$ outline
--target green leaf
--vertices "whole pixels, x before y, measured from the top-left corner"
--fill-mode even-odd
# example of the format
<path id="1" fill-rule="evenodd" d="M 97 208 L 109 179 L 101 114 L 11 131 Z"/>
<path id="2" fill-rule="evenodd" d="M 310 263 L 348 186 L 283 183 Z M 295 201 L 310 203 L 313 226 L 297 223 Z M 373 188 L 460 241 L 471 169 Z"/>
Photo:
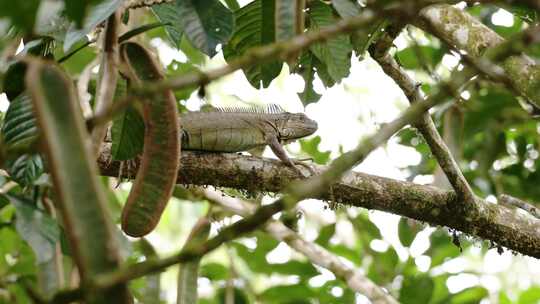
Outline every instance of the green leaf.
<path id="1" fill-rule="evenodd" d="M 321 140 L 320 136 L 316 136 L 311 139 L 307 140 L 300 140 L 300 143 L 302 151 L 306 153 L 318 164 L 326 164 L 330 160 L 330 156 L 331 152 L 329 151 L 321 152 L 318 147 L 321 141 Z"/>
<path id="2" fill-rule="evenodd" d="M 368 278 L 372 279 L 376 284 L 383 285 L 391 281 L 395 276 L 397 271 L 396 267 L 399 261 L 396 251 L 395 251 L 391 246 L 388 250 L 382 253 L 376 252 L 373 257 L 373 261 L 368 270 Z"/>
<path id="3" fill-rule="evenodd" d="M 518 300 L 518 304 L 538 303 L 540 300 L 540 286 L 536 285 L 538 286 L 532 286 L 520 294 Z"/>
<path id="4" fill-rule="evenodd" d="M 453 304 L 474 304 L 478 303 L 484 298 L 488 296 L 488 292 L 485 288 L 481 287 L 473 287 L 464 290 L 456 294 L 451 298 L 450 303 Z M 526 302 L 529 303 L 534 303 L 532 302 Z"/>
<path id="5" fill-rule="evenodd" d="M 185 63 L 174 60 L 167 67 L 167 77 L 173 77 L 183 75 L 188 73 L 197 72 L 201 71 L 197 67 L 190 62 Z M 189 87 L 179 90 L 175 90 L 174 94 L 178 101 L 185 100 L 189 99 L 190 95 L 198 88 L 194 87 Z"/>
<path id="6" fill-rule="evenodd" d="M 8 172 L 11 178 L 20 185 L 24 187 L 32 186 L 34 182 L 43 174 L 44 167 L 43 162 L 39 154 L 24 154 L 19 157 L 13 161 L 8 164 Z"/>
<path id="7" fill-rule="evenodd" d="M 315 243 L 320 245 L 324 247 L 327 247 L 331 238 L 335 233 L 335 223 L 322 227 L 316 240 L 315 239 Z"/>
<path id="8" fill-rule="evenodd" d="M 351 42 L 355 51 L 357 56 L 362 59 L 364 55 L 368 50 L 368 48 L 384 34 L 384 29 L 390 22 L 386 19 L 385 19 L 378 22 L 368 25 L 367 28 L 362 31 L 358 31 L 351 34 Z"/>
<path id="9" fill-rule="evenodd" d="M 27 150 L 36 144 L 38 136 L 38 131 L 35 118 L 32 109 L 31 98 L 26 94 L 21 94 L 11 102 L 6 113 L 1 130 L 3 141 L 8 150 Z"/>
<path id="10" fill-rule="evenodd" d="M 315 297 L 316 293 L 304 283 L 305 284 L 284 285 L 280 285 L 271 287 L 267 289 L 260 294 L 260 298 L 266 303 L 310 303 L 305 301 L 311 297 Z"/>
<path id="11" fill-rule="evenodd" d="M 427 253 L 431 258 L 431 268 L 441 264 L 448 259 L 456 257 L 460 254 L 459 248 L 453 244 L 451 238 L 446 232 L 442 231 L 436 231 L 430 236 L 430 240 L 431 246 Z"/>
<path id="12" fill-rule="evenodd" d="M 298 94 L 300 99 L 304 105 L 316 102 L 323 96 L 315 92 L 314 88 L 315 74 L 317 71 L 316 63 L 322 64 L 311 52 L 307 51 L 301 54 L 301 56 L 299 61 L 297 65 L 293 70 L 294 73 L 299 73 L 304 80 L 305 84 L 304 91 Z"/>
<path id="13" fill-rule="evenodd" d="M 8 17 L 13 25 L 25 31 L 26 32 L 31 33 L 34 27 L 37 11 L 40 4 L 39 0 L 10 1 L 6 0 L 2 0 L 0 3 L 0 17 Z"/>
<path id="14" fill-rule="evenodd" d="M 368 246 L 370 241 L 374 239 L 381 239 L 382 237 L 380 231 L 377 226 L 370 221 L 366 214 L 360 214 L 360 215 L 356 217 L 354 221 L 352 221 L 353 226 L 354 226 L 356 231 L 360 234 L 367 239 Z"/>
<path id="15" fill-rule="evenodd" d="M 94 28 L 99 24 L 105 20 L 116 11 L 123 2 L 123 0 L 104 0 L 91 7 L 88 14 L 84 20 L 84 26 L 81 28 L 72 23 L 66 34 L 63 49 L 65 53 L 77 42 L 82 39 Z M 79 2 L 77 1 L 65 0 L 68 2 Z"/>
<path id="16" fill-rule="evenodd" d="M 419 46 L 417 45 L 408 47 L 396 53 L 397 60 L 404 68 L 409 69 L 421 69 L 424 63 L 430 69 L 435 68 L 437 64 L 441 61 L 445 53 L 445 50 L 441 48 L 437 48 L 429 46 Z"/>
<path id="17" fill-rule="evenodd" d="M 249 304 L 250 302 L 248 297 L 243 289 L 238 288 L 234 288 L 233 293 L 233 299 L 232 303 L 239 304 Z M 227 289 L 226 287 L 224 288 L 220 288 L 217 292 L 217 297 L 216 297 L 218 301 L 211 303 L 222 304 L 228 304 L 228 300 L 226 300 Z"/>
<path id="18" fill-rule="evenodd" d="M 188 58 L 188 62 L 195 65 L 200 65 L 204 64 L 207 58 L 207 56 L 198 49 L 193 46 L 186 37 L 185 34 L 181 39 L 179 48 L 187 57 Z"/>
<path id="19" fill-rule="evenodd" d="M 225 0 L 225 2 L 227 6 L 231 11 L 235 11 L 241 8 L 237 0 Z"/>
<path id="20" fill-rule="evenodd" d="M 166 26 L 170 25 L 170 23 L 156 22 L 153 23 L 145 24 L 141 26 L 135 28 L 123 34 L 119 37 L 118 38 L 118 42 L 121 43 L 130 39 L 133 37 L 145 32 L 159 27 Z"/>
<path id="21" fill-rule="evenodd" d="M 400 303 L 407 304 L 419 304 L 428 303 L 432 295 L 434 287 L 434 283 L 432 279 L 427 275 L 419 275 L 412 277 L 405 277 L 403 280 L 403 285 L 400 290 L 399 299 Z"/>
<path id="22" fill-rule="evenodd" d="M 234 22 L 233 13 L 218 0 L 200 0 L 196 1 L 190 0 L 176 0 L 175 6 L 180 18 L 180 21 L 185 34 L 193 45 L 206 54 L 212 57 L 217 53 L 216 48 L 218 44 L 226 44 L 232 34 L 234 26 Z"/>
<path id="23" fill-rule="evenodd" d="M 225 59 L 229 62 L 245 54 L 251 48 L 275 42 L 274 21 L 275 2 L 271 0 L 267 1 L 256 0 L 234 12 L 236 23 L 235 31 L 229 42 L 223 49 Z M 281 62 L 275 61 L 259 65 L 255 65 L 243 70 L 248 80 L 253 87 L 259 88 L 262 82 L 263 87 L 268 87 L 273 79 L 278 76 L 281 70 Z"/>
<path id="24" fill-rule="evenodd" d="M 400 241 L 401 242 L 403 246 L 408 247 L 411 245 L 414 240 L 416 234 L 410 226 L 406 218 L 402 217 L 399 222 L 398 227 L 398 233 Z"/>
<path id="25" fill-rule="evenodd" d="M 153 12 L 156 16 L 159 21 L 165 24 L 165 30 L 170 41 L 178 48 L 183 34 L 183 26 L 182 19 L 174 3 L 160 3 L 162 4 L 153 5 L 151 8 Z"/>
<path id="26" fill-rule="evenodd" d="M 10 100 L 14 99 L 25 90 L 24 79 L 26 71 L 26 63 L 18 61 L 11 64 L 6 72 L 3 82 L 3 89 Z M 23 50 L 18 54 L 21 56 L 27 54 L 42 57 L 49 59 L 53 59 L 53 52 L 55 45 L 54 39 L 47 37 L 36 39 L 26 43 Z"/>
<path id="27" fill-rule="evenodd" d="M 83 20 L 91 6 L 97 4 L 102 0 L 80 0 L 76 1 L 68 0 L 64 0 L 65 6 L 65 10 L 66 14 L 71 20 L 75 22 L 77 28 L 81 28 L 83 24 Z"/>
<path id="28" fill-rule="evenodd" d="M 508 296 L 506 292 L 507 291 L 502 290 L 499 292 L 498 303 L 501 304 L 512 304 L 512 301 Z"/>
<path id="29" fill-rule="evenodd" d="M 309 48 L 320 61 L 325 64 L 329 74 L 333 80 L 339 83 L 343 78 L 349 75 L 350 69 L 350 55 L 352 51 L 352 46 L 349 37 L 345 35 L 341 35 L 313 45 Z M 317 0 L 309 4 L 310 9 L 309 14 L 310 29 L 315 31 L 319 29 L 334 25 L 338 20 L 334 15 L 331 6 Z"/>
<path id="30" fill-rule="evenodd" d="M 85 38 L 75 44 L 70 51 L 66 55 L 60 50 L 58 50 L 59 58 L 57 62 L 62 64 L 61 65 L 69 74 L 73 75 L 77 75 L 81 73 L 85 69 L 87 65 L 91 63 L 97 56 L 96 51 L 93 47 L 88 47 L 91 43 Z"/>
<path id="31" fill-rule="evenodd" d="M 111 131 L 112 143 L 111 153 L 114 160 L 127 160 L 132 159 L 142 152 L 144 143 L 144 133 L 145 127 L 143 119 L 136 109 L 133 107 L 128 107 L 122 114 L 115 117 L 113 123 Z M 117 100 L 126 94 L 127 84 L 125 80 L 119 79 L 116 91 L 115 92 L 115 100 Z"/>
<path id="32" fill-rule="evenodd" d="M 17 197 L 10 195 L 8 197 L 10 201 L 15 207 L 17 217 L 16 222 L 16 227 L 18 232 L 24 240 L 26 240 L 33 250 L 39 263 L 43 263 L 52 260 L 56 245 L 60 238 L 60 229 L 56 221 L 47 214 L 35 207 L 32 202 L 19 197 Z"/>
<path id="33" fill-rule="evenodd" d="M 229 276 L 229 272 L 227 268 L 223 265 L 218 263 L 207 263 L 203 265 L 202 265 L 200 269 L 200 276 L 208 278 L 210 281 L 215 282 L 221 280 L 226 280 Z"/>
<path id="34" fill-rule="evenodd" d="M 448 278 L 451 275 L 447 274 L 441 274 L 432 278 L 434 285 L 432 294 L 431 299 L 431 303 L 442 303 L 447 300 L 450 296 L 450 292 L 449 291 L 446 283 Z"/>

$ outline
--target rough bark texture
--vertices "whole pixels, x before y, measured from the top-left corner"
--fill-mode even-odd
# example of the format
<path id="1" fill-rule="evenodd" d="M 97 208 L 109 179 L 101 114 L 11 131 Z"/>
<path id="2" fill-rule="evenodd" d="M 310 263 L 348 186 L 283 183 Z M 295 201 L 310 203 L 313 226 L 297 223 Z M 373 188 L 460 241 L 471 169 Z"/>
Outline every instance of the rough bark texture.
<path id="1" fill-rule="evenodd" d="M 520 214 L 508 208 L 478 199 L 478 212 L 463 214 L 461 206 L 463 202 L 458 202 L 455 193 L 431 187 L 356 172 L 346 174 L 339 182 L 333 185 L 333 199 L 343 204 L 389 212 L 422 221 L 434 226 L 441 225 L 467 233 L 530 256 L 540 258 L 540 221 L 532 217 Z M 236 154 L 227 154 L 192 152 L 184 152 L 181 159 L 181 167 L 177 182 L 183 184 L 210 185 L 243 189 L 248 191 L 279 192 L 290 184 L 291 180 L 299 177 L 295 171 L 278 160 L 263 159 L 255 157 Z M 110 162 L 109 146 L 105 146 L 98 161 L 102 175 L 118 177 L 119 162 Z M 134 166 L 121 173 L 126 177 L 134 177 L 138 167 Z M 316 173 L 324 172 L 325 166 L 311 166 Z M 326 193 L 316 198 L 329 200 L 330 194 Z M 300 167 L 308 175 L 307 169 Z"/>
<path id="2" fill-rule="evenodd" d="M 450 5 L 444 4 L 428 6 L 420 11 L 420 18 L 416 25 L 433 34 L 455 48 L 466 52 L 473 57 L 481 57 L 488 49 L 499 45 L 505 41 L 502 37 L 482 23 L 465 12 Z M 525 55 L 508 57 L 502 64 L 502 66 L 507 74 L 513 86 L 519 93 L 537 106 L 540 106 L 540 65 L 536 64 L 534 60 Z"/>

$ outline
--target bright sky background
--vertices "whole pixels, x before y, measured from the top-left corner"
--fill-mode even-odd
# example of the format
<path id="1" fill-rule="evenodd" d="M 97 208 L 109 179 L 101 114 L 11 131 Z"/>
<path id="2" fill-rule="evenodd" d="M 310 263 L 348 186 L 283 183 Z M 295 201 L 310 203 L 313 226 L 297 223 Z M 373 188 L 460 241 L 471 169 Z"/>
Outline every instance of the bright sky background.
<path id="1" fill-rule="evenodd" d="M 399 88 L 380 69 L 368 56 L 362 61 L 353 58 L 350 75 L 339 84 L 325 90 L 319 79 L 316 84 L 316 91 L 324 96 L 318 103 L 309 105 L 304 109 L 297 95 L 305 87 L 301 76 L 289 74 L 288 68 L 285 64 L 281 74 L 267 89 L 257 90 L 251 87 L 242 73 L 237 72 L 211 84 L 207 89 L 206 101 L 216 106 L 240 105 L 244 102 L 264 105 L 274 103 L 291 112 L 303 112 L 318 122 L 319 128 L 316 134 L 323 138 L 319 149 L 332 151 L 332 157 L 338 156 L 340 147 L 345 151 L 351 150 L 358 144 L 360 139 L 375 132 L 381 124 L 393 120 L 407 105 L 407 100 Z M 515 257 L 508 251 L 500 255 L 493 249 L 483 256 L 478 243 L 460 257 L 447 262 L 433 272 L 447 271 L 458 275 L 449 278 L 448 285 L 451 292 L 457 292 L 468 287 L 481 284 L 493 293 L 502 288 L 510 291 L 516 287 L 523 290 L 534 283 L 540 284 L 540 261 L 526 257 Z M 410 174 L 404 168 L 418 163 L 421 157 L 414 149 L 400 145 L 392 138 L 387 145 L 376 150 L 354 170 L 401 180 L 408 178 Z M 429 268 L 430 257 L 422 255 L 429 246 L 429 234 L 435 228 L 427 228 L 418 235 L 410 250 L 401 247 L 397 235 L 398 216 L 370 210 L 370 217 L 382 231 L 384 239 L 372 242 L 373 250 L 385 251 L 391 243 L 396 249 L 401 260 L 405 260 L 409 255 L 414 256 L 419 269 L 424 271 Z M 335 212 L 324 208 L 325 204 L 315 200 L 307 200 L 300 204 L 305 216 L 302 220 L 299 232 L 310 241 L 315 238 L 320 225 L 337 221 L 337 233 L 334 241 L 348 243 L 347 236 L 352 229 L 349 222 L 335 216 Z M 179 249 L 184 241 L 178 240 L 178 235 L 169 231 L 164 234 L 159 225 L 157 231 L 149 235 L 149 240 L 163 252 L 173 252 Z M 183 62 L 187 61 L 185 55 L 167 45 L 157 37 L 150 42 L 158 51 L 160 59 L 166 65 L 174 59 Z M 174 302 L 176 295 L 176 268 L 171 268 L 162 278 L 168 300 Z M 266 258 L 272 262 L 283 263 L 296 253 L 283 243 Z M 200 213 L 200 208 L 193 203 L 188 209 L 193 211 L 182 215 L 181 225 L 186 232 Z M 512 15 L 500 9 L 492 18 L 493 23 L 504 26 L 511 26 L 513 22 Z M 447 54 L 443 60 L 443 65 L 436 72 L 443 76 L 457 64 L 457 59 Z M 314 285 L 320 285 L 334 277 L 330 272 L 322 270 L 322 274 L 309 282 Z M 171 202 L 162 221 L 178 220 L 174 214 L 179 209 Z M 203 69 L 221 66 L 225 63 L 222 56 L 218 53 Z M 202 102 L 194 93 L 187 103 L 189 110 L 197 110 Z M 272 284 L 295 278 L 273 277 L 262 283 Z M 4 93 L 0 97 L 0 111 L 5 113 L 8 103 Z M 200 293 L 208 292 L 209 281 L 200 279 Z M 404 48 L 408 43 L 403 34 L 396 42 L 398 49 Z M 433 180 L 432 176 L 421 176 L 414 179 L 419 183 L 429 183 Z M 296 143 L 286 147 L 291 155 L 300 150 Z M 223 260 L 224 255 L 217 253 L 208 258 Z M 424 77 L 412 75 L 418 81 L 429 81 Z M 360 209 L 352 208 L 346 212 L 357 213 Z M 264 156 L 274 157 L 268 148 Z M 422 37 L 419 33 L 418 41 L 422 42 Z M 363 303 L 364 299 L 360 297 L 358 302 Z"/>

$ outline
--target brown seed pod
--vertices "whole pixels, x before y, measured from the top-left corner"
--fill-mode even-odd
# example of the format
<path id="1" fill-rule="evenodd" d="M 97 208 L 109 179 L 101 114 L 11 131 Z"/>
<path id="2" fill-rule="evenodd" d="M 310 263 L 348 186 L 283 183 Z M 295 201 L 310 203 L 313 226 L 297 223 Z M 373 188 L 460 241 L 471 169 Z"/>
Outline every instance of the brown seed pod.
<path id="1" fill-rule="evenodd" d="M 142 114 L 145 125 L 144 147 L 140 167 L 122 213 L 122 228 L 125 233 L 134 237 L 141 237 L 152 231 L 157 224 L 166 204 L 170 198 L 175 184 L 179 167 L 180 141 L 178 126 L 178 115 L 174 96 L 172 90 L 165 90 L 161 93 L 156 94 L 142 102 Z M 151 53 L 142 46 L 133 42 L 125 42 L 120 47 L 121 62 L 131 84 L 139 85 L 145 81 L 157 81 L 163 79 L 163 75 L 159 66 L 155 61 Z"/>

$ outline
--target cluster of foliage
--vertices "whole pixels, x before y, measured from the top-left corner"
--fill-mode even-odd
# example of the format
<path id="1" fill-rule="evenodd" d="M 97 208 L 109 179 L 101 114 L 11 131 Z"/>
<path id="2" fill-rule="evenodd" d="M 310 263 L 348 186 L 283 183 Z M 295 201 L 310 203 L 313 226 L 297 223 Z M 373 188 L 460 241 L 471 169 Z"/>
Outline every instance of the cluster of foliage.
<path id="1" fill-rule="evenodd" d="M 74 82 L 101 57 L 101 50 L 93 37 L 103 35 L 103 25 L 115 11 L 123 9 L 124 0 L 56 1 L 35 0 L 15 1 L 0 0 L 0 92 L 5 93 L 10 102 L 6 113 L 0 113 L 1 138 L 0 215 L 0 303 L 30 303 L 40 298 L 38 293 L 49 296 L 70 285 L 76 269 L 73 259 L 73 241 L 66 237 L 66 226 L 56 214 L 54 193 L 48 167 L 38 141 L 39 133 L 24 79 L 29 64 L 21 59 L 28 55 L 56 62 Z M 228 63 L 249 53 L 253 48 L 287 40 L 306 31 L 314 31 L 336 24 L 339 20 L 360 15 L 364 7 L 356 1 L 346 0 L 278 1 L 254 0 L 242 6 L 235 0 L 175 0 L 123 11 L 121 19 L 128 31 L 119 34 L 119 42 L 135 39 L 144 44 L 155 38 L 162 39 L 187 56 L 186 62 L 174 61 L 164 68 L 167 78 L 198 71 L 208 59 L 221 53 Z M 469 82 L 467 100 L 454 107 L 438 108 L 434 116 L 441 130 L 457 138 L 463 171 L 477 194 L 484 197 L 504 193 L 532 201 L 540 201 L 539 146 L 539 125 L 522 106 L 514 92 L 483 79 Z M 370 221 L 365 210 L 354 216 L 342 209 L 336 211 L 339 219 L 350 221 L 354 230 L 348 245 L 335 242 L 336 224 L 321 226 L 315 242 L 337 256 L 347 259 L 355 267 L 364 269 L 367 277 L 378 285 L 387 288 L 401 303 L 477 303 L 489 296 L 503 303 L 512 302 L 504 290 L 493 296 L 482 286 L 471 287 L 454 294 L 449 292 L 446 282 L 453 274 L 440 270 L 443 263 L 460 255 L 471 246 L 467 241 L 456 246 L 445 230 L 440 229 L 430 235 L 430 246 L 423 254 L 431 259 L 428 271 L 420 271 L 411 256 L 402 261 L 392 246 L 382 252 L 372 249 L 372 241 L 382 239 L 379 228 Z M 265 233 L 256 230 L 245 239 L 228 243 L 233 262 L 218 258 L 201 260 L 199 276 L 212 282 L 213 296 L 199 299 L 198 303 L 226 303 L 232 279 L 240 282 L 233 291 L 234 303 L 249 303 L 256 301 L 267 303 L 353 303 L 358 295 L 339 279 L 331 279 L 318 286 L 311 281 L 323 272 L 308 260 L 295 257 L 282 264 L 269 263 L 267 257 L 280 243 Z M 350 74 L 351 60 L 363 60 L 370 45 L 378 39 L 391 20 L 381 19 L 360 30 L 337 36 L 315 44 L 290 58 L 276 58 L 264 64 L 255 64 L 243 70 L 248 82 L 256 88 L 267 87 L 280 74 L 284 63 L 305 80 L 305 90 L 298 95 L 303 104 L 316 103 L 322 96 L 314 90 L 314 81 L 320 79 L 325 87 L 335 86 Z M 436 71 L 449 47 L 429 35 L 421 45 L 416 43 L 395 53 L 395 57 L 402 66 L 428 79 L 421 87 L 428 95 L 436 81 Z M 115 161 L 131 160 L 143 150 L 144 121 L 135 108 L 128 108 L 114 119 L 112 131 L 112 156 Z M 465 9 L 502 36 L 510 37 L 528 26 L 538 24 L 538 12 L 518 6 L 510 7 L 515 17 L 511 28 L 491 24 L 491 18 L 499 9 L 490 5 L 479 5 Z M 437 164 L 420 135 L 411 127 L 398 133 L 401 143 L 415 148 L 424 157 L 420 165 L 409 168 L 411 175 L 434 174 Z M 132 295 L 141 303 L 163 303 L 159 273 L 132 281 L 129 286 Z M 115 230 L 126 264 L 156 257 L 156 251 L 146 239 L 131 241 Z M 112 178 L 102 177 L 99 186 L 105 193 L 113 223 L 119 223 L 125 193 L 110 187 Z M 422 226 L 401 218 L 398 230 L 399 238 L 404 248 L 410 248 Z M 322 165 L 330 162 L 330 153 L 318 151 L 319 137 L 301 141 L 301 151 Z M 531 303 L 540 300 L 540 288 L 534 286 L 526 290 L 513 291 L 518 303 Z M 185 102 L 197 88 L 185 88 L 174 92 L 180 112 Z M 207 203 L 201 203 L 201 208 L 175 207 L 175 212 L 199 216 L 207 210 Z M 259 284 L 276 275 L 294 279 L 294 284 L 282 283 L 267 287 Z M 164 222 L 177 237 L 179 230 L 186 236 L 189 227 L 180 227 L 166 215 Z M 92 73 L 88 88 L 92 105 L 96 95 L 96 75 Z M 116 90 L 117 100 L 126 94 L 126 82 L 120 79 Z M 11 56 L 22 40 L 24 47 L 15 57 Z M 185 200 L 185 194 L 178 189 L 172 195 Z M 540 57 L 540 50 L 534 48 L 529 54 Z M 75 167 L 80 155 L 73 155 Z"/>

